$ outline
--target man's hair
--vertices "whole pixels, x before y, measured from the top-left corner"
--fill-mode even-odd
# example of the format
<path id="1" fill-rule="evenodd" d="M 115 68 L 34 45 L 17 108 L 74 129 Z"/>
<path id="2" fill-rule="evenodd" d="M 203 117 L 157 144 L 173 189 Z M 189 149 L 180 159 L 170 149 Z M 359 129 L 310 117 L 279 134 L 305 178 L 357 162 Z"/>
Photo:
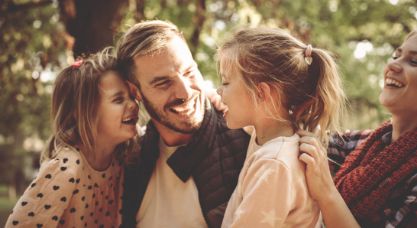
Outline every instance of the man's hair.
<path id="1" fill-rule="evenodd" d="M 165 48 L 169 40 L 176 36 L 185 40 L 183 35 L 174 24 L 166 21 L 156 20 L 152 20 L 150 21 L 140 22 L 131 27 L 120 39 L 116 48 L 116 54 L 119 68 L 123 76 L 127 80 L 134 84 L 139 88 L 140 87 L 139 83 L 134 74 L 134 57 L 149 55 L 157 53 Z"/>

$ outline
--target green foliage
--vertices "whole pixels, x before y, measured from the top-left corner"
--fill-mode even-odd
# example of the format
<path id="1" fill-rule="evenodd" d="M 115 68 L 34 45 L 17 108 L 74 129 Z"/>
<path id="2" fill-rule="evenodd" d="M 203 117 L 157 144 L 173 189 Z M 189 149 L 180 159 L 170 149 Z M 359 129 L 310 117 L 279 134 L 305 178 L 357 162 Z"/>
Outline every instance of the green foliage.
<path id="1" fill-rule="evenodd" d="M 0 7 L 0 55 L 0 87 L 2 92 L 0 96 L 0 148 L 1 160 L 6 162 L 0 162 L 1 181 L 10 183 L 17 168 L 21 165 L 24 139 L 35 136 L 45 140 L 50 133 L 49 106 L 51 81 L 46 79 L 48 72 L 56 72 L 59 66 L 60 56 L 65 55 L 64 48 L 63 28 L 59 23 L 59 16 L 56 6 L 52 4 L 36 8 L 10 10 L 12 1 L 2 1 Z M 17 0 L 14 4 L 26 3 Z"/>

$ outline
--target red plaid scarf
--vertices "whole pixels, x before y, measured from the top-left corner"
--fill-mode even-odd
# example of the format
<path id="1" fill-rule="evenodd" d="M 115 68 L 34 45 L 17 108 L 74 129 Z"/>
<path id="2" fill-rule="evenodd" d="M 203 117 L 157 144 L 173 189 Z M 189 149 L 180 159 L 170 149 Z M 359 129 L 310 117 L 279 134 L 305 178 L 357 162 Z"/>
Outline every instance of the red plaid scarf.
<path id="1" fill-rule="evenodd" d="M 408 177 L 417 170 L 417 129 L 408 132 L 389 145 L 385 145 L 381 139 L 384 134 L 392 131 L 392 124 L 386 123 L 377 129 L 347 157 L 344 163 L 335 176 L 334 180 L 339 191 L 355 217 L 360 221 L 366 221 L 379 222 L 383 216 L 383 207 L 386 203 L 393 188 Z"/>

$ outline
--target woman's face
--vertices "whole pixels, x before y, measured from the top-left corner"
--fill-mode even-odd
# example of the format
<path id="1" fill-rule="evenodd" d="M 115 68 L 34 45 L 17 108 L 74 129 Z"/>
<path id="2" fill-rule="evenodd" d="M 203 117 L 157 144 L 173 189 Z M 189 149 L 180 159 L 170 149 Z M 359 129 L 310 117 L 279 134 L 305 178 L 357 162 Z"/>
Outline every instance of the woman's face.
<path id="1" fill-rule="evenodd" d="M 397 49 L 395 51 L 392 58 L 386 66 L 384 70 L 384 86 L 379 98 L 382 105 L 384 105 L 392 114 L 406 114 L 417 113 L 417 34 L 414 35 L 405 40 L 401 46 Z"/>

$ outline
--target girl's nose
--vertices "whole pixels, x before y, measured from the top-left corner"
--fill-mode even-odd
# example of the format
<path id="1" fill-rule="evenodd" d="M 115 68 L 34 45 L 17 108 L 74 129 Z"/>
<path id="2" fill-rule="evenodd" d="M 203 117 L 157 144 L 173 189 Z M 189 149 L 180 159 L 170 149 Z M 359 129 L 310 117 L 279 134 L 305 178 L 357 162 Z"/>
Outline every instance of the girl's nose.
<path id="1" fill-rule="evenodd" d="M 131 111 L 132 110 L 138 109 L 138 105 L 135 100 L 131 99 L 128 101 L 128 107 Z"/>
<path id="2" fill-rule="evenodd" d="M 219 94 L 221 97 L 222 93 L 222 88 L 221 87 L 216 90 L 217 94 Z"/>

